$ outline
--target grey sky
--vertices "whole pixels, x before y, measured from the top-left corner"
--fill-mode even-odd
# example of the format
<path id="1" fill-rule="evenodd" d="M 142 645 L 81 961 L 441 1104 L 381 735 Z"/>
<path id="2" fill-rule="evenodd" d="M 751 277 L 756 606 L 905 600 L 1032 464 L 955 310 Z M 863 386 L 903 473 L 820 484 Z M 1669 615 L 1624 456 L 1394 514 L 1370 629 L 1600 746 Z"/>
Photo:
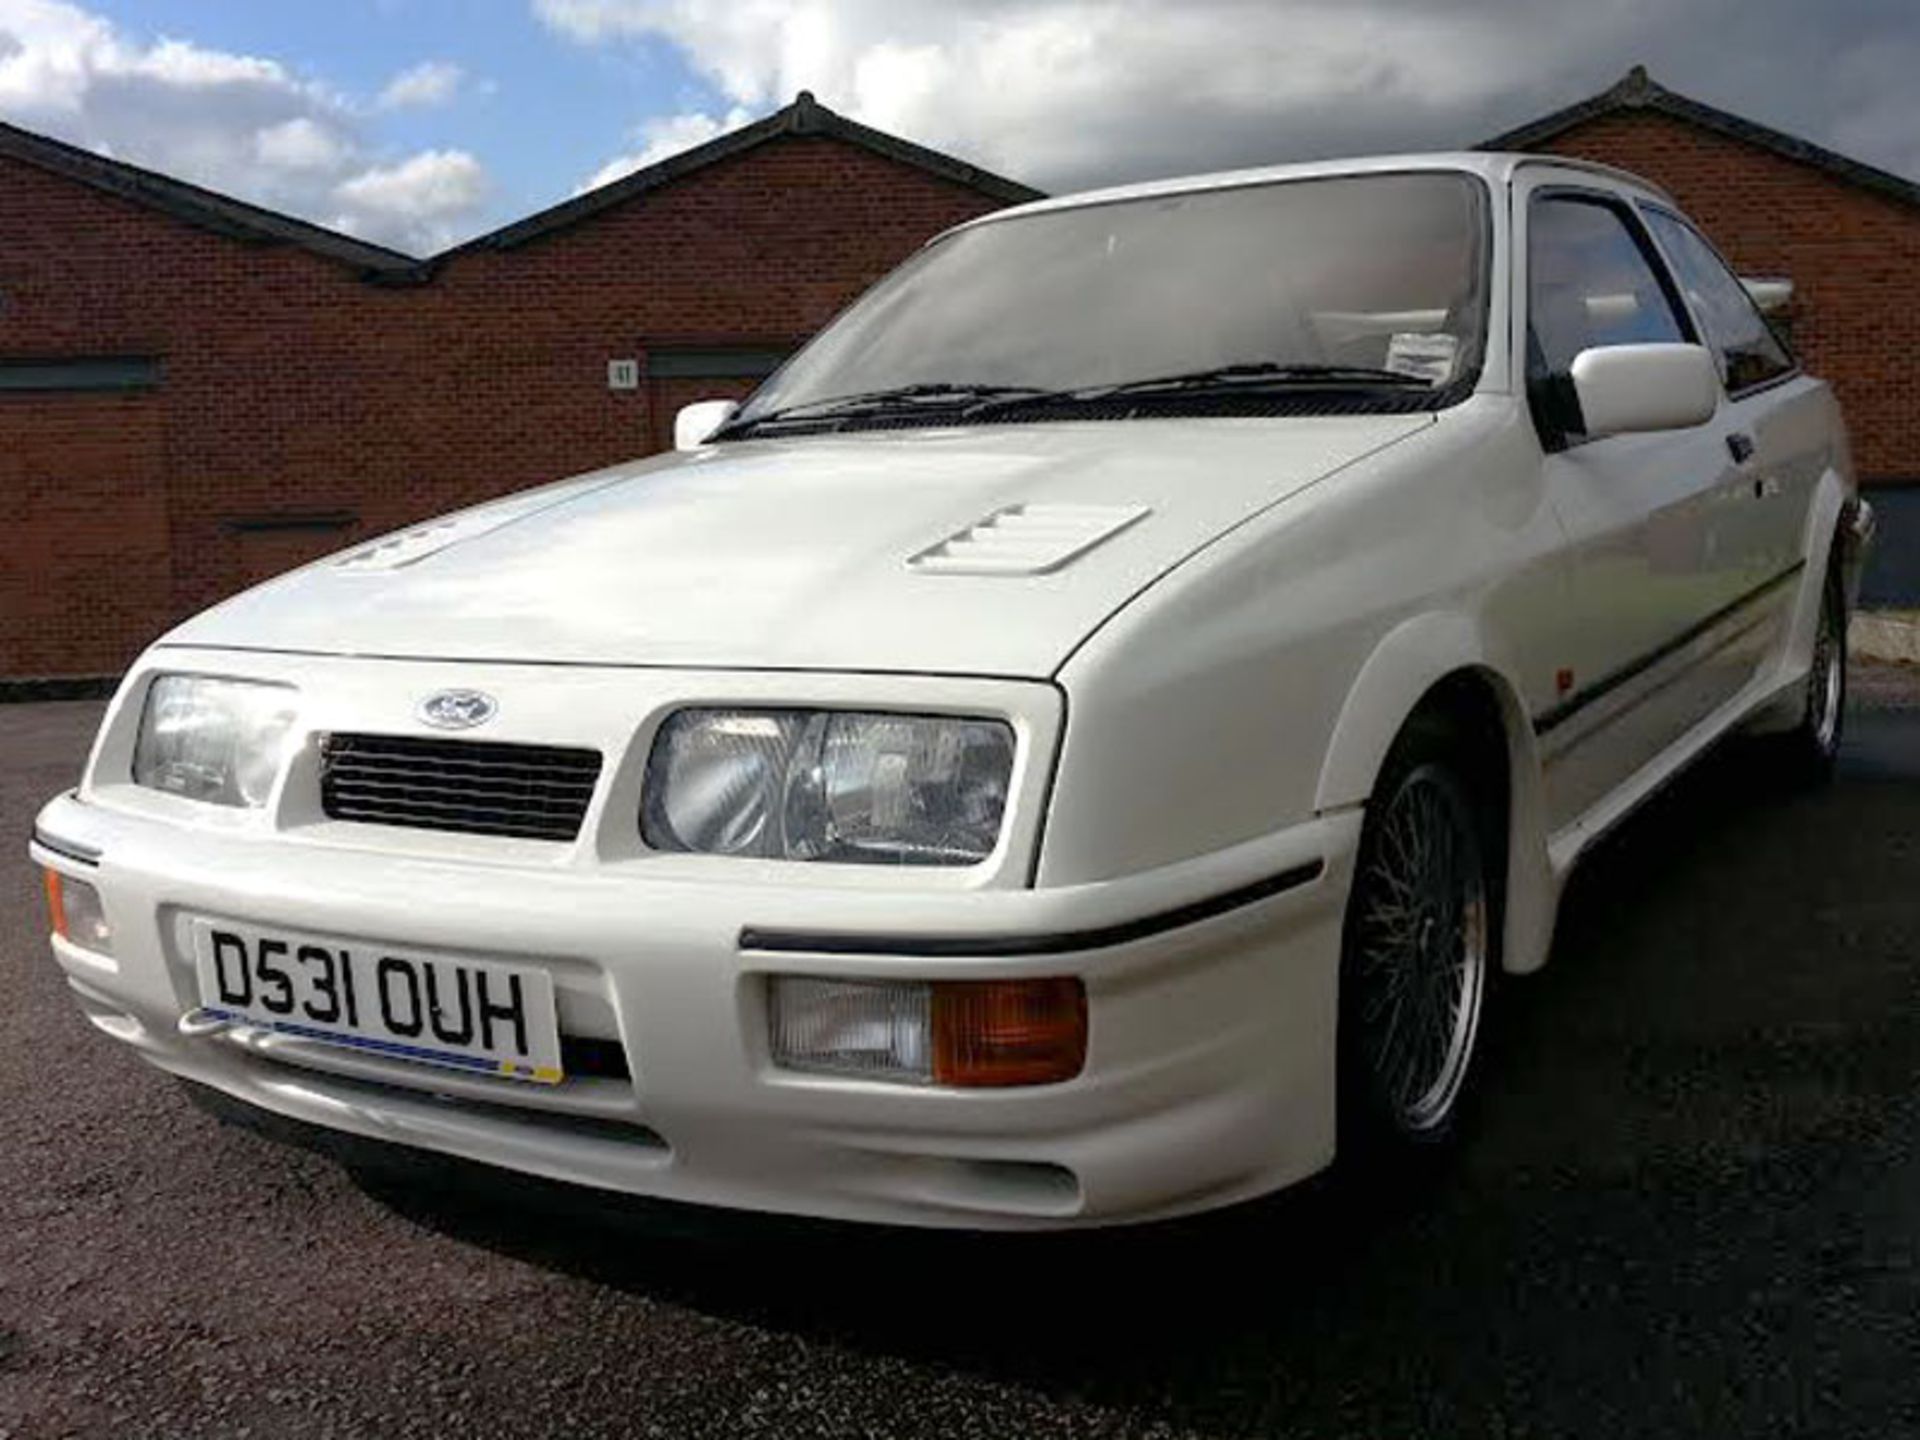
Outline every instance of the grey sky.
<path id="1" fill-rule="evenodd" d="M 733 108 L 762 111 L 804 86 L 859 119 L 959 153 L 1048 189 L 1342 153 L 1464 146 L 1604 88 L 1640 62 L 1668 87 L 1827 144 L 1889 169 L 1920 178 L 1920 4 L 1913 0 L 1180 0 L 756 0 L 532 0 L 547 24 L 589 46 L 675 44 Z M 719 105 L 671 118 L 685 133 L 720 124 Z"/>

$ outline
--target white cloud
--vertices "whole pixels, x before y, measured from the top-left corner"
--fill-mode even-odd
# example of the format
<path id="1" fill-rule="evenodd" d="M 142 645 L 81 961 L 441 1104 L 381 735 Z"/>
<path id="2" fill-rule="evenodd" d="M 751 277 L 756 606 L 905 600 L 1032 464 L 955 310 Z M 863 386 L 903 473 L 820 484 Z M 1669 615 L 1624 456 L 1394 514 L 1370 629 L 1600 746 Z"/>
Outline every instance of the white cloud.
<path id="1" fill-rule="evenodd" d="M 682 113 L 645 121 L 638 130 L 639 149 L 618 156 L 604 164 L 575 189 L 576 194 L 598 188 L 667 157 L 692 148 L 728 131 L 749 123 L 753 117 L 745 108 L 736 107 L 720 118 L 697 112 Z"/>
<path id="2" fill-rule="evenodd" d="M 381 108 L 390 109 L 429 107 L 446 103 L 454 97 L 464 77 L 463 69 L 455 63 L 441 60 L 427 60 L 399 72 L 382 90 L 377 103 Z"/>
<path id="3" fill-rule="evenodd" d="M 330 173 L 339 170 L 351 157 L 351 147 L 342 135 L 308 116 L 298 116 L 278 124 L 265 127 L 254 133 L 255 153 L 263 165 L 292 172 L 315 171 Z"/>
<path id="4" fill-rule="evenodd" d="M 177 37 L 142 38 L 70 0 L 0 0 L 0 118 L 249 200 L 326 223 L 339 220 L 367 239 L 418 253 L 471 230 L 479 219 L 486 178 L 471 154 L 434 150 L 410 158 L 382 153 L 369 132 L 369 109 L 276 59 L 211 49 Z M 418 98 L 442 80 L 414 69 L 410 93 Z"/>
<path id="5" fill-rule="evenodd" d="M 282 65 L 272 60 L 208 50 L 175 39 L 164 39 L 146 51 L 133 56 L 132 71 L 171 86 L 207 88 L 229 85 L 249 85 L 284 88 L 300 88 Z"/>
<path id="6" fill-rule="evenodd" d="M 339 184 L 334 193 L 340 209 L 333 222 L 340 228 L 359 234 L 399 233 L 413 240 L 418 249 L 437 249 L 453 242 L 460 222 L 480 205 L 488 191 L 486 173 L 476 158 L 463 150 L 422 151 L 397 164 L 369 169 Z"/>
<path id="7" fill-rule="evenodd" d="M 1668 86 L 1831 143 L 1854 136 L 1867 159 L 1889 164 L 1913 156 L 1920 97 L 1904 79 L 1920 66 L 1920 34 L 1883 0 L 1693 0 L 1584 0 L 1547 7 L 1536 0 L 849 0 L 530 0 L 536 15 L 554 31 L 584 44 L 664 43 L 677 49 L 721 100 L 704 112 L 673 117 L 684 134 L 722 125 L 725 111 L 765 112 L 807 87 L 843 113 L 1049 188 L 1343 153 L 1462 146 L 1598 90 L 1641 60 Z M 1876 55 L 1874 90 L 1864 95 L 1823 62 L 1863 43 Z"/>

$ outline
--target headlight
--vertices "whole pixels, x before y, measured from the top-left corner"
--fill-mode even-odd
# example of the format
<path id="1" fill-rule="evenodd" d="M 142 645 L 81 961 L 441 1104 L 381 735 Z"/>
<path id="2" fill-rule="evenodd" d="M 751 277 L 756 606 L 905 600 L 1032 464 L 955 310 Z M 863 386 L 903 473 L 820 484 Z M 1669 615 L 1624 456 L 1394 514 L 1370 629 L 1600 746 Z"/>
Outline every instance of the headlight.
<path id="1" fill-rule="evenodd" d="M 993 852 L 1001 829 L 1013 763 L 1012 727 L 999 720 L 796 710 L 685 710 L 670 716 L 655 739 L 648 765 L 642 823 L 645 839 L 657 849 L 782 859 L 953 866 L 978 863 Z"/>
<path id="2" fill-rule="evenodd" d="M 257 809 L 265 802 L 281 766 L 286 739 L 295 717 L 295 691 L 287 686 L 186 675 L 157 677 L 149 687 L 132 769 L 137 784 L 213 804 Z"/>

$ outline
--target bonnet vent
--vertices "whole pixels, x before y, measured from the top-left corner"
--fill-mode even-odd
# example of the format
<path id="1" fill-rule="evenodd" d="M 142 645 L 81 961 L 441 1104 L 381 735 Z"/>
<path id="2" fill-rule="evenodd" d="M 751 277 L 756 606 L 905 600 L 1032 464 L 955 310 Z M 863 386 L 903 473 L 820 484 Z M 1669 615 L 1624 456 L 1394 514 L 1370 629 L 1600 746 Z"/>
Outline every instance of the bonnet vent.
<path id="1" fill-rule="evenodd" d="M 908 560 L 910 569 L 937 574 L 1036 575 L 1055 571 L 1150 514 L 1150 507 L 1061 504 L 1029 504 L 1006 507 Z"/>
<path id="2" fill-rule="evenodd" d="M 392 534 L 348 553 L 333 562 L 334 568 L 356 572 L 384 572 L 415 563 L 457 542 L 469 539 L 505 524 L 518 516 L 511 513 L 483 512 L 435 521 Z"/>

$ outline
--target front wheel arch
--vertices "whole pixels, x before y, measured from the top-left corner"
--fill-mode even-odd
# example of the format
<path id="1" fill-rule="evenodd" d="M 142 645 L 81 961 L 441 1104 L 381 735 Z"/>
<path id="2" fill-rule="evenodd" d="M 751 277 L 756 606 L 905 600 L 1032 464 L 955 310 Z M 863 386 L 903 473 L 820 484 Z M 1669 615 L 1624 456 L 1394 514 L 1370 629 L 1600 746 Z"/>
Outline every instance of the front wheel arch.
<path id="1" fill-rule="evenodd" d="M 1395 745 L 1414 718 L 1437 709 L 1477 725 L 1491 737 L 1497 726 L 1498 745 L 1488 744 L 1484 753 L 1491 762 L 1504 746 L 1506 822 L 1500 845 L 1504 866 L 1501 968 L 1508 973 L 1528 973 L 1544 964 L 1550 948 L 1558 892 L 1548 859 L 1545 805 L 1532 721 L 1506 668 L 1490 660 L 1476 628 L 1459 614 L 1431 614 L 1404 621 L 1380 642 L 1362 668 L 1341 709 L 1319 781 L 1315 809 L 1320 813 L 1363 806 L 1371 795 Z"/>

